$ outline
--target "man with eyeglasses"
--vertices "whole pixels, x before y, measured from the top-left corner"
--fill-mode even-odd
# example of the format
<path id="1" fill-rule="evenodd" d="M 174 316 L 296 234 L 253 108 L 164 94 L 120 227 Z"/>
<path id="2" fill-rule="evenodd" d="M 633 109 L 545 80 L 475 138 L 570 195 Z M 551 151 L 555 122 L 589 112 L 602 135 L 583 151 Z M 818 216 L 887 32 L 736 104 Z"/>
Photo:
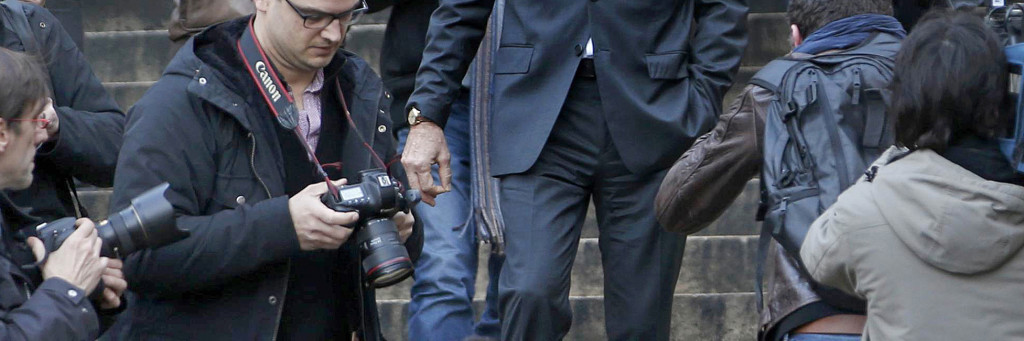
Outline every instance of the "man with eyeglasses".
<path id="1" fill-rule="evenodd" d="M 355 212 L 336 212 L 323 205 L 320 197 L 328 191 L 325 176 L 340 185 L 357 178 L 362 169 L 388 168 L 393 177 L 404 180 L 403 168 L 394 160 L 395 150 L 387 108 L 391 99 L 367 63 L 351 53 L 340 49 L 347 28 L 366 8 L 365 2 L 354 0 L 256 0 L 256 14 L 217 25 L 190 39 L 167 68 L 163 76 L 130 111 L 111 204 L 119 208 L 144 190 L 165 181 L 171 185 L 168 197 L 179 216 L 177 225 L 192 232 L 188 238 L 162 248 L 139 252 L 125 260 L 125 274 L 135 294 L 128 307 L 130 319 L 122 339 L 338 340 L 378 340 L 380 336 L 373 290 L 365 285 L 357 246 L 351 236 L 359 218 Z M 416 259 L 421 238 L 410 214 L 400 213 L 393 218 L 412 259 Z"/>
<path id="2" fill-rule="evenodd" d="M 722 97 L 731 84 L 746 43 L 746 0 L 510 0 L 505 3 L 503 23 L 493 61 L 489 151 L 491 175 L 500 179 L 500 205 L 505 224 L 506 258 L 498 281 L 503 340 L 555 340 L 566 336 L 571 325 L 570 276 L 590 198 L 596 206 L 604 280 L 604 308 L 607 337 L 613 340 L 669 340 L 671 311 L 686 236 L 662 231 L 654 216 L 653 201 L 659 184 L 674 160 L 699 136 L 711 128 L 721 110 Z M 424 201 L 449 190 L 452 174 L 443 131 L 462 79 L 480 43 L 495 0 L 444 0 L 433 14 L 415 90 L 408 102 L 410 132 L 402 160 L 408 170 L 412 187 L 424 190 Z M 440 184 L 435 184 L 430 173 L 432 164 L 439 164 Z"/>

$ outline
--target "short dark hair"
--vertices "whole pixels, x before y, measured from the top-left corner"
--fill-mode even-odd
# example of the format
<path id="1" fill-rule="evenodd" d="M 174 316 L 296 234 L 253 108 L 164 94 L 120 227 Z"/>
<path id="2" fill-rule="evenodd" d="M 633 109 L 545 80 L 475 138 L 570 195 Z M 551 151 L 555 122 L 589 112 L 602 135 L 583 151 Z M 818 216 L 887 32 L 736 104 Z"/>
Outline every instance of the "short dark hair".
<path id="1" fill-rule="evenodd" d="M 915 149 L 930 149 L 941 152 L 952 142 L 970 135 L 991 139 L 1002 132 L 1010 118 L 1008 110 L 1003 110 L 1006 104 L 1008 77 L 1006 56 L 996 34 L 986 27 L 982 20 L 972 12 L 936 10 L 925 15 L 905 41 L 896 59 L 894 76 L 891 88 L 893 92 L 889 113 L 895 117 L 896 141 L 897 145 Z"/>
<path id="2" fill-rule="evenodd" d="M 795 24 L 803 37 L 807 37 L 815 31 L 831 22 L 856 15 L 869 14 L 893 15 L 892 0 L 791 0 L 788 5 L 787 18 L 790 24 Z"/>
<path id="3" fill-rule="evenodd" d="M 0 47 L 0 98 L 0 118 L 7 120 L 17 118 L 36 106 L 39 102 L 47 97 L 49 93 L 49 82 L 43 67 L 37 57 Z M 19 132 L 18 125 L 9 125 L 15 132 Z"/>

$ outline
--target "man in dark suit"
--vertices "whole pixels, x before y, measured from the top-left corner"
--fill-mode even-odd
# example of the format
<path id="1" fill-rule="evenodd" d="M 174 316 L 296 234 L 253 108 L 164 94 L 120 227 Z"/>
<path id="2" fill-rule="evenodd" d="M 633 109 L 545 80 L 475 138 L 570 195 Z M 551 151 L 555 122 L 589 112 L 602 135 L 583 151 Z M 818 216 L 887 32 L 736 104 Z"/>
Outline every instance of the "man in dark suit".
<path id="1" fill-rule="evenodd" d="M 604 274 L 606 330 L 610 339 L 668 340 L 673 295 L 686 237 L 662 231 L 654 217 L 653 198 L 668 167 L 696 138 L 715 124 L 725 90 L 729 87 L 746 43 L 745 0 L 643 0 L 629 1 L 521 0 L 506 2 L 500 42 L 493 61 L 493 107 L 490 142 L 491 175 L 501 179 L 501 212 L 506 222 L 506 261 L 499 284 L 503 339 L 549 340 L 564 337 L 570 328 L 569 277 L 591 195 L 597 209 Z M 450 188 L 449 156 L 442 131 L 468 65 L 476 52 L 494 0 L 443 0 L 433 15 L 415 91 L 408 102 L 411 129 L 402 161 L 410 171 L 410 186 L 423 190 L 427 201 Z M 440 185 L 434 185 L 429 167 L 439 163 Z"/>

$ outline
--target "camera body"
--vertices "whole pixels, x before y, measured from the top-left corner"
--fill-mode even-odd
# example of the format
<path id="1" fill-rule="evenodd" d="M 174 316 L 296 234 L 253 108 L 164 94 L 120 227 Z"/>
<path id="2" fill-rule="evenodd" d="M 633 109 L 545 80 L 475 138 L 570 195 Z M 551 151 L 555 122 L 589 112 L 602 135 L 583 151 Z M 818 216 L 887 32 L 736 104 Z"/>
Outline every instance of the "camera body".
<path id="1" fill-rule="evenodd" d="M 377 288 L 386 287 L 402 281 L 413 273 L 413 266 L 407 250 L 400 240 L 396 226 L 391 218 L 399 212 L 408 212 L 411 207 L 421 200 L 417 190 L 402 192 L 398 182 L 381 169 L 360 170 L 360 183 L 339 187 L 336 195 L 330 192 L 322 196 L 321 200 L 327 207 L 339 212 L 358 212 L 359 220 L 355 230 L 356 240 L 360 250 L 361 263 L 368 283 Z"/>

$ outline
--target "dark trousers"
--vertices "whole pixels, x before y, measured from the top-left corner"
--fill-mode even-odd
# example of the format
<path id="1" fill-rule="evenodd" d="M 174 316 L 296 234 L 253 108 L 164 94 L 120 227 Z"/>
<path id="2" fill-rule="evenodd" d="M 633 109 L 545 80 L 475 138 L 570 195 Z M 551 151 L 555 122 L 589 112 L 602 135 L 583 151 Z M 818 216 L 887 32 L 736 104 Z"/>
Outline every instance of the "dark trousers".
<path id="1" fill-rule="evenodd" d="M 685 235 L 663 232 L 655 218 L 653 200 L 666 171 L 637 175 L 627 170 L 611 139 L 604 117 L 596 79 L 577 75 L 551 134 L 536 163 L 525 173 L 501 177 L 501 210 L 506 223 L 506 261 L 500 276 L 499 292 L 502 314 L 502 340 L 554 340 L 563 338 L 570 328 L 572 316 L 569 299 L 571 270 L 574 262 L 589 201 L 592 195 L 596 206 L 600 235 L 599 244 L 604 275 L 604 310 L 607 335 L 610 340 L 668 340 L 673 296 L 685 243 Z M 598 310 L 586 314 L 600 314 Z"/>

